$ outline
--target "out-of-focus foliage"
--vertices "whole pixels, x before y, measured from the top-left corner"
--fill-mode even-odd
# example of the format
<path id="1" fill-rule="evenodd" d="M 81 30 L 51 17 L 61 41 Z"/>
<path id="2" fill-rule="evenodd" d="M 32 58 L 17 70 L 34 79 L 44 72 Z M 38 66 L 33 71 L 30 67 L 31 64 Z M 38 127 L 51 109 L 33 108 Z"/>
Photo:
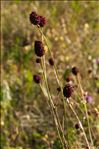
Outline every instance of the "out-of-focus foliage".
<path id="1" fill-rule="evenodd" d="M 93 96 L 94 102 L 94 106 L 98 107 L 99 99 L 99 75 L 98 77 L 99 69 L 99 62 L 97 65 L 96 59 L 99 58 L 99 46 L 98 42 L 99 24 L 99 5 L 97 1 L 30 1 L 32 0 L 26 1 L 15 0 L 13 1 L 2 1 L 1 4 L 1 46 L 2 50 L 1 55 L 1 70 L 2 74 L 1 81 L 1 91 L 0 95 L 1 99 L 1 116 L 2 114 L 1 123 L 2 132 L 1 142 L 1 149 L 44 149 L 51 148 L 51 146 L 56 149 L 60 149 L 62 148 L 56 134 L 53 122 L 50 111 L 45 100 L 45 98 L 41 91 L 40 87 L 34 84 L 32 77 L 35 72 L 42 73 L 42 69 L 35 69 L 39 67 L 35 62 L 35 58 L 33 46 L 36 39 L 41 40 L 41 36 L 37 28 L 31 25 L 29 21 L 29 15 L 32 11 L 36 11 L 40 14 L 46 17 L 47 23 L 44 29 L 44 34 L 47 36 L 49 45 L 50 46 L 54 56 L 56 65 L 58 69 L 60 76 L 65 85 L 65 80 L 70 72 L 68 71 L 70 67 L 75 65 L 79 67 L 82 77 L 82 83 L 84 90 L 89 92 Z M 49 68 L 48 73 L 50 77 L 49 79 L 52 92 L 55 93 L 55 87 L 56 85 L 54 76 L 50 67 Z M 77 140 L 76 132 L 70 126 L 69 133 L 69 138 L 71 145 L 71 149 L 72 149 L 72 145 Z M 98 135 L 95 127 L 94 136 L 94 143 L 98 148 L 99 144 L 97 137 Z M 97 126 L 99 122 L 92 117 L 91 118 L 95 126 Z M 88 73 L 89 69 L 92 70 L 90 74 Z M 46 95 L 46 89 L 45 92 Z"/>

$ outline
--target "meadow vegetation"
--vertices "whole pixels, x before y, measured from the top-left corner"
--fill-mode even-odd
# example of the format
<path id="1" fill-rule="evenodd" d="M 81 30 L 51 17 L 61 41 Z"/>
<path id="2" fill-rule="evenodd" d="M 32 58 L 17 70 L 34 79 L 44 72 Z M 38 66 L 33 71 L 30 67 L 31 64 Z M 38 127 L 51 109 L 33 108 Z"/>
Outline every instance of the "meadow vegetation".
<path id="1" fill-rule="evenodd" d="M 0 95 L 1 105 L 1 149 L 64 149 L 62 143 L 57 133 L 57 128 L 55 125 L 51 108 L 47 103 L 48 93 L 46 87 L 46 73 L 44 82 L 43 67 L 41 67 L 46 65 L 47 79 L 51 97 L 59 118 L 63 132 L 59 130 L 64 144 L 64 138 L 65 136 L 68 145 L 68 149 L 89 149 L 86 143 L 85 133 L 91 149 L 99 149 L 99 44 L 98 40 L 99 28 L 99 1 L 93 1 L 30 1 L 13 0 L 15 1 L 1 1 L 1 73 L 1 91 Z M 32 25 L 29 19 L 29 16 L 32 11 L 35 11 L 46 18 L 46 23 L 42 30 L 38 27 Z M 44 42 L 45 58 L 41 66 L 38 62 L 36 54 L 35 56 L 34 44 L 36 40 L 41 40 Z M 73 92 L 71 97 L 67 99 L 63 97 L 60 91 L 69 81 L 73 88 Z M 36 74 L 41 75 L 41 85 L 35 83 L 35 79 L 32 77 Z M 80 80 L 72 71 L 72 67 L 77 67 Z M 62 87 L 60 88 L 55 75 L 54 64 L 58 74 L 58 78 Z M 81 126 L 79 126 L 78 120 L 75 114 L 75 111 L 81 121 Z M 53 60 L 52 62 L 48 46 L 50 49 L 53 56 Z M 65 105 L 66 114 L 64 111 L 64 100 L 67 101 Z M 46 36 L 48 47 L 44 40 Z M 82 130 L 82 125 L 84 129 L 84 132 Z M 89 95 L 85 99 L 86 95 Z"/>

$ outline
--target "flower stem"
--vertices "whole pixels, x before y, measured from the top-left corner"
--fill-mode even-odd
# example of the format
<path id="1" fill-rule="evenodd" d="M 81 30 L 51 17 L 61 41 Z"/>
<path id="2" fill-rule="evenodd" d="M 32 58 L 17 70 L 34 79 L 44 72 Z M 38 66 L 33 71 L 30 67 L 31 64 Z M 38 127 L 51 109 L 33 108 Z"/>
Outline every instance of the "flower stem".
<path id="1" fill-rule="evenodd" d="M 46 85 L 48 95 L 49 99 L 49 106 L 51 110 L 53 116 L 57 131 L 59 137 L 63 147 L 63 149 L 65 149 L 65 145 L 67 149 L 66 141 L 65 138 L 64 133 L 61 126 L 57 112 L 53 102 L 52 99 L 50 92 L 49 87 L 47 80 L 46 71 L 46 67 L 44 63 L 45 63 L 45 57 L 43 57 L 43 59 L 41 61 L 41 66 L 43 70 L 43 73 Z M 60 130 L 62 133 L 62 137 L 61 139 Z"/>
<path id="2" fill-rule="evenodd" d="M 88 146 L 88 149 L 91 149 L 89 143 L 85 132 L 82 124 L 77 114 L 69 101 L 68 97 L 67 100 L 69 106 L 77 119 L 80 126 L 84 134 L 87 146 Z"/>
<path id="3" fill-rule="evenodd" d="M 88 128 L 90 139 L 92 145 L 93 147 L 93 141 L 91 132 L 89 119 L 88 114 L 88 112 L 86 102 L 84 98 L 84 96 L 82 86 L 80 81 L 80 77 L 78 73 L 77 78 L 78 83 L 81 93 L 81 95 L 82 97 L 85 110 L 87 120 Z"/>

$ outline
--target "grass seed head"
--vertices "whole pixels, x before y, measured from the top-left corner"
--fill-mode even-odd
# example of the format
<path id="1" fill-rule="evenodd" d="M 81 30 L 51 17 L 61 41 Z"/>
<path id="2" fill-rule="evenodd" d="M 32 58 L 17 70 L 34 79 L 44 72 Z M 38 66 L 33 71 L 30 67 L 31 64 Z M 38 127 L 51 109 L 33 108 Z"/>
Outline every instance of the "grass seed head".
<path id="1" fill-rule="evenodd" d="M 39 16 L 39 25 L 40 27 L 44 27 L 46 23 L 46 18 L 42 16 Z"/>

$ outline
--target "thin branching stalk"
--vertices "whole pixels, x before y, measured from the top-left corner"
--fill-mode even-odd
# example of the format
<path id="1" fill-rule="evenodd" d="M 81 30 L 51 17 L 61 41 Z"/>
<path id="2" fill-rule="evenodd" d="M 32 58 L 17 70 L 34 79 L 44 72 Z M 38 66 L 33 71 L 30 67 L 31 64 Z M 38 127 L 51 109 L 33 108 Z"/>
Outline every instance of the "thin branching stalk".
<path id="1" fill-rule="evenodd" d="M 43 63 L 42 59 L 41 61 L 41 66 L 43 70 L 44 80 L 45 78 L 46 87 L 49 99 L 49 103 L 51 111 L 52 112 L 56 127 L 57 131 L 58 134 L 63 147 L 63 149 L 67 148 L 66 142 L 65 138 L 64 133 L 61 126 L 58 115 L 57 113 L 53 102 L 52 99 L 49 89 L 48 82 L 47 83 L 47 78 L 44 66 L 45 64 L 44 63 L 46 62 Z M 60 132 L 61 130 L 62 135 L 62 139 L 61 137 Z"/>
<path id="2" fill-rule="evenodd" d="M 57 122 L 56 117 L 54 113 L 51 103 L 48 101 L 50 100 L 48 95 L 48 100 L 46 100 L 48 105 L 50 109 L 51 109 L 53 110 L 50 110 L 52 114 L 55 124 L 57 132 L 58 135 L 62 145 L 63 149 L 65 149 L 63 139 L 61 137 L 59 127 Z M 44 90 L 43 89 L 41 84 L 40 83 L 40 87 L 43 93 L 44 93 Z M 46 94 L 44 94 L 44 95 L 45 95 Z"/>
<path id="3" fill-rule="evenodd" d="M 85 110 L 87 120 L 88 128 L 90 139 L 92 146 L 94 146 L 91 132 L 90 123 L 88 113 L 88 111 L 85 99 L 84 98 L 83 89 L 80 81 L 80 77 L 78 73 L 77 78 L 78 83 L 81 93 L 81 95 L 82 97 Z"/>
<path id="4" fill-rule="evenodd" d="M 77 103 L 72 97 L 73 101 L 80 111 L 83 115 L 84 117 L 85 114 L 79 105 L 78 101 Z"/>
<path id="5" fill-rule="evenodd" d="M 59 126 L 59 124 L 54 111 L 55 107 L 51 97 L 50 92 L 48 86 L 46 72 L 45 58 L 45 57 L 44 55 L 42 59 L 41 57 L 41 64 L 40 62 L 41 66 L 41 67 L 43 71 L 43 80 L 45 81 L 45 85 L 47 90 L 47 99 L 48 97 L 47 103 L 49 107 L 51 110 L 52 115 L 55 123 L 57 132 L 60 140 L 62 144 L 63 149 L 65 149 L 64 141 L 62 137 L 61 136 Z M 40 85 L 41 89 L 45 96 L 46 96 L 41 84 Z M 43 35 L 42 37 L 42 43 L 43 41 Z"/>
<path id="6" fill-rule="evenodd" d="M 88 149 L 91 149 L 89 143 L 85 132 L 82 124 L 78 116 L 73 107 L 69 101 L 68 97 L 67 100 L 68 104 L 75 116 L 78 121 L 79 124 L 81 129 L 82 129 L 83 133 L 85 137 L 86 143 L 87 143 Z"/>
<path id="7" fill-rule="evenodd" d="M 63 139 L 64 139 L 65 145 L 67 146 L 66 144 L 68 143 L 67 143 L 64 135 L 64 132 L 61 125 L 60 120 L 59 120 L 58 113 L 57 113 L 57 109 L 55 107 L 51 98 L 53 98 L 51 97 L 50 90 L 49 90 L 49 84 L 48 84 L 48 80 L 47 81 L 46 64 L 45 64 L 45 54 L 42 59 L 43 59 L 43 65 L 42 66 L 44 66 L 44 75 L 45 75 L 45 81 L 48 89 L 49 95 L 53 106 L 54 112 L 55 112 L 58 121 L 58 123 L 63 134 L 62 135 L 63 135 Z M 49 50 L 51 49 L 48 47 L 47 41 L 45 39 L 47 38 L 44 36 L 44 34 L 43 34 L 43 29 L 40 30 L 42 36 L 42 43 L 44 39 L 46 43 Z M 56 80 L 57 80 L 58 84 L 61 84 L 59 83 L 58 75 L 57 76 L 56 69 L 54 68 L 54 73 L 56 77 Z M 64 109 L 65 109 L 65 116 L 66 116 L 66 109 L 65 109 L 65 106 Z M 52 54 L 51 51 L 50 51 L 51 56 L 52 56 Z M 63 101 L 64 105 L 65 105 L 65 101 Z M 62 90 L 62 86 L 61 86 L 61 90 Z M 38 27 L 39 28 L 39 27 Z M 53 58 L 53 57 L 52 57 Z M 60 86 L 60 85 L 59 85 Z"/>
<path id="8" fill-rule="evenodd" d="M 43 34 L 43 30 L 38 26 L 38 28 L 40 32 L 44 39 L 45 43 L 46 44 L 52 58 L 53 58 L 53 55 L 51 51 L 47 42 L 46 36 Z M 55 63 L 53 67 L 54 71 L 54 73 L 58 84 L 62 89 L 62 86 L 60 82 L 57 74 L 58 74 Z"/>
<path id="9" fill-rule="evenodd" d="M 38 28 L 45 42 L 45 44 L 46 44 L 52 58 L 53 58 L 54 60 L 53 55 L 51 51 L 47 42 L 46 36 L 43 34 L 43 30 L 39 28 L 39 25 Z M 54 68 L 54 73 L 58 84 L 60 87 L 62 92 L 62 85 L 59 80 L 57 69 L 55 64 L 54 63 L 53 70 Z M 66 110 L 65 101 L 62 93 L 63 107 L 64 105 L 65 120 L 67 118 L 66 115 Z"/>
<path id="10" fill-rule="evenodd" d="M 71 109 L 76 117 L 79 121 L 81 127 L 84 134 L 85 139 L 89 149 L 90 149 L 90 146 L 85 132 L 81 122 L 78 116 L 77 115 L 77 114 L 72 106 L 72 105 L 69 104 L 69 105 L 71 108 Z M 46 37 L 43 33 L 43 32 L 39 27 L 38 25 L 38 28 L 42 36 L 43 37 L 46 44 L 50 53 L 50 54 L 53 59 L 53 56 L 51 51 L 48 45 Z M 62 86 L 60 82 L 58 77 L 58 73 L 56 67 L 56 65 L 53 66 L 55 76 L 57 81 L 57 82 L 61 88 L 61 93 L 62 91 Z M 66 118 L 66 107 L 64 97 L 63 96 L 63 92 L 62 95 L 63 99 L 62 97 L 64 108 L 65 116 Z"/>

